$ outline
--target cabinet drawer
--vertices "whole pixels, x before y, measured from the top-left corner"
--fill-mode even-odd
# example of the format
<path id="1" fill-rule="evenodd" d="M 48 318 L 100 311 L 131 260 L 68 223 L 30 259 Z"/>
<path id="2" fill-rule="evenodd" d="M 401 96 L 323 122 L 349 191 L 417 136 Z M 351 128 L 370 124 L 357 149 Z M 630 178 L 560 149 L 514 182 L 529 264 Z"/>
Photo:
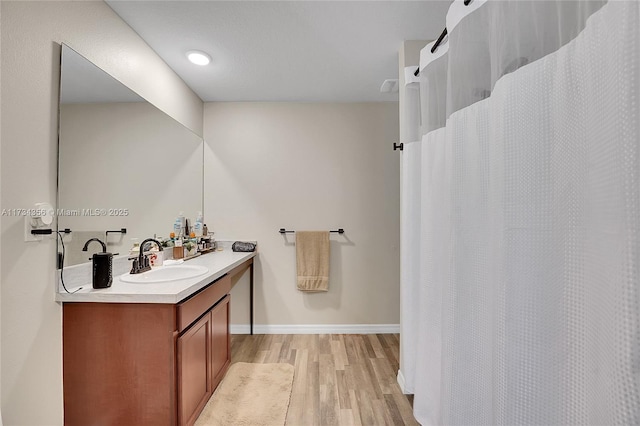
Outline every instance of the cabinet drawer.
<path id="1" fill-rule="evenodd" d="M 177 324 L 178 332 L 181 332 L 208 310 L 217 302 L 230 292 L 231 286 L 230 276 L 225 275 L 195 295 L 183 302 L 177 305 Z"/>

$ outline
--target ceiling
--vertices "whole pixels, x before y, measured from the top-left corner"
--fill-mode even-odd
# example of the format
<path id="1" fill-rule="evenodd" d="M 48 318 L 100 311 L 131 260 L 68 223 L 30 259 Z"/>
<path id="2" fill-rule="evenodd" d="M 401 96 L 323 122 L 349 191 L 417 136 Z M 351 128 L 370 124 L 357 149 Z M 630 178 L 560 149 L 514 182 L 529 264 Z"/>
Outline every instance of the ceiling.
<path id="1" fill-rule="evenodd" d="M 404 40 L 432 40 L 438 37 L 445 24 L 445 15 L 452 0 L 432 1 L 136 1 L 106 0 L 110 7 L 149 44 L 166 63 L 205 101 L 276 101 L 353 102 L 397 100 L 397 94 L 380 93 L 379 89 L 384 80 L 398 78 L 398 52 Z M 191 64 L 184 54 L 193 49 L 206 51 L 212 58 L 212 62 L 204 67 Z"/>

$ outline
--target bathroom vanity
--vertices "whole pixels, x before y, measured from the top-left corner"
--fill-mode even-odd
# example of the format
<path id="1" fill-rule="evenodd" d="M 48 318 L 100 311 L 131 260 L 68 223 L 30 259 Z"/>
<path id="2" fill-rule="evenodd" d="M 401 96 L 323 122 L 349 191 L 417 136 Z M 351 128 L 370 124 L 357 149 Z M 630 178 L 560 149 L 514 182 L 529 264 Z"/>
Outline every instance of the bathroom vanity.
<path id="1" fill-rule="evenodd" d="M 112 288 L 99 290 L 88 289 L 72 294 L 58 293 L 57 299 L 63 303 L 63 359 L 64 421 L 66 425 L 192 425 L 195 421 L 224 375 L 230 363 L 229 316 L 230 291 L 233 277 L 253 268 L 254 253 L 236 253 L 226 250 L 205 255 L 187 262 L 207 266 L 209 273 L 186 280 L 152 284 L 134 284 L 121 282 L 116 276 Z"/>

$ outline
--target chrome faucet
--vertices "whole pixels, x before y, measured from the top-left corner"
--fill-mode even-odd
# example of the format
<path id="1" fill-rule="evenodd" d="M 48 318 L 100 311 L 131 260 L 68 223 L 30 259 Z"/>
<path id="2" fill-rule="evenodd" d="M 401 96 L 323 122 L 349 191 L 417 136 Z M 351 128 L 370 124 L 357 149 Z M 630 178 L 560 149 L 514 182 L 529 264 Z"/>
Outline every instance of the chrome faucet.
<path id="1" fill-rule="evenodd" d="M 146 238 L 140 245 L 140 252 L 137 257 L 129 258 L 129 260 L 133 260 L 132 267 L 130 274 L 137 274 L 145 272 L 151 270 L 149 259 L 144 253 L 144 248 L 146 243 L 151 242 L 156 243 L 160 251 L 163 251 L 162 245 L 158 240 L 151 238 Z"/>

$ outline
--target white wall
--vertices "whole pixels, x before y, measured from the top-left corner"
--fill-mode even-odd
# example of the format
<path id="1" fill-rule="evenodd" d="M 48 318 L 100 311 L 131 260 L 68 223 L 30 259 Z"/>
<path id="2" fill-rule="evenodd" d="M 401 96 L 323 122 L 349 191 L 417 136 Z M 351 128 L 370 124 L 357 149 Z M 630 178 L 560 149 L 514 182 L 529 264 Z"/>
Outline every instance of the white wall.
<path id="1" fill-rule="evenodd" d="M 258 239 L 259 255 L 256 268 L 255 324 L 280 325 L 305 324 L 399 324 L 399 157 L 390 146 L 398 138 L 398 103 L 325 104 L 281 103 L 206 103 L 204 118 L 205 160 L 205 221 L 218 239 Z M 282 227 L 295 230 L 327 230 L 342 227 L 346 232 L 343 236 L 331 234 L 330 290 L 326 293 L 305 294 L 295 288 L 295 236 L 282 237 L 277 231 Z M 240 282 L 232 291 L 232 324 L 247 323 L 248 312 L 247 286 Z"/>
<path id="2" fill-rule="evenodd" d="M 2 363 L 2 359 L 1 355 L 2 351 L 1 326 L 2 328 L 1 313 L 1 301 L 2 299 L 0 290 L 0 384 L 2 380 L 1 367 Z M 0 189 L 2 186 L 2 135 L 0 130 Z M 0 215 L 0 260 L 2 260 L 2 246 L 1 241 L 2 219 L 2 215 Z M 0 289 L 2 286 L 2 262 L 0 261 Z M 0 104 L 0 129 L 2 129 L 2 117 L 1 110 L 2 108 Z M 0 83 L 2 80 L 2 72 L 1 59 L 0 62 Z M 3 207 L 2 197 L 0 195 L 0 212 Z M 0 425 L 2 424 L 2 420 L 1 403 L 0 404 Z M 0 25 L 2 21 L 2 7 L 0 7 Z M 2 399 L 2 386 L 0 385 L 0 403 Z M 0 37 L 0 52 L 2 52 L 2 37 Z M 2 95 L 2 89 L 0 84 L 0 100 Z"/>
<path id="3" fill-rule="evenodd" d="M 104 2 L 20 2 L 2 1 L 0 5 L 2 60 L 1 89 L 1 189 L 0 201 L 2 208 L 27 208 L 40 201 L 55 201 L 59 61 L 60 47 L 57 43 L 66 43 L 141 95 L 197 133 L 202 131 L 202 102 Z M 1 223 L 0 295 L 1 381 L 2 416 L 6 425 L 49 425 L 62 423 L 62 391 L 61 308 L 54 300 L 55 239 L 40 243 L 23 243 L 23 218 L 4 216 Z"/>
<path id="4" fill-rule="evenodd" d="M 173 223 L 179 211 L 183 211 L 193 225 L 198 211 L 202 211 L 203 151 L 202 139 L 149 103 L 115 103 L 67 104 L 60 107 L 60 149 L 59 208 L 76 210 L 100 208 L 109 209 L 127 208 L 128 214 L 120 216 L 59 216 L 59 228 L 69 228 L 74 231 L 65 238 L 66 247 L 65 266 L 86 262 L 91 253 L 102 250 L 99 244 L 93 244 L 88 252 L 80 251 L 88 234 L 82 235 L 76 231 L 92 231 L 105 241 L 105 231 L 127 228 L 127 235 L 111 234 L 106 242 L 111 253 L 127 254 L 131 246 L 131 238 L 138 238 L 139 242 L 154 235 L 168 237 L 173 230 Z"/>

